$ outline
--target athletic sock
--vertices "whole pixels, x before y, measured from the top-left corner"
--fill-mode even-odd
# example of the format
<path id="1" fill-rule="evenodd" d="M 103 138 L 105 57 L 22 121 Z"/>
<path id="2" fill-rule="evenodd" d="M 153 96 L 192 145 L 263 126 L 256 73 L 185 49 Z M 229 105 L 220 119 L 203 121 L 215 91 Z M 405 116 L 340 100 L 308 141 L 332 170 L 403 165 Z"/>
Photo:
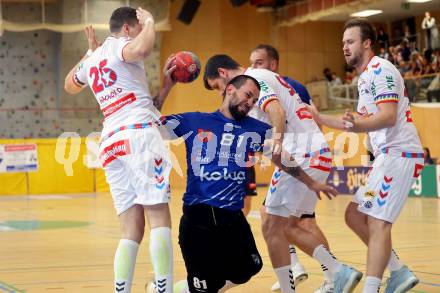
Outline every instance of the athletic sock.
<path id="1" fill-rule="evenodd" d="M 321 263 L 321 268 L 323 272 L 325 280 L 328 281 L 332 282 L 334 278 L 334 277 L 329 271 L 327 267 L 322 264 Z"/>
<path id="2" fill-rule="evenodd" d="M 120 293 L 130 293 L 133 276 L 134 269 L 136 261 L 139 244 L 133 240 L 125 239 L 121 239 L 118 246 L 115 254 L 114 263 L 115 288 L 115 292 Z"/>
<path id="3" fill-rule="evenodd" d="M 295 291 L 295 287 L 293 274 L 291 269 L 291 265 L 283 267 L 273 269 L 277 275 L 281 290 L 282 293 L 294 293 Z"/>
<path id="4" fill-rule="evenodd" d="M 150 234 L 150 242 L 149 246 L 151 259 L 155 275 L 155 281 L 156 289 L 158 293 L 173 293 L 173 281 L 172 277 L 173 269 L 173 255 L 171 237 L 171 229 L 168 227 L 159 227 L 151 229 Z"/>
<path id="5" fill-rule="evenodd" d="M 390 259 L 388 263 L 387 268 L 391 271 L 396 271 L 402 268 L 404 264 L 401 262 L 396 252 L 395 252 L 393 248 L 391 251 Z"/>
<path id="6" fill-rule="evenodd" d="M 294 267 L 299 261 L 298 257 L 297 256 L 295 247 L 293 245 L 289 245 L 289 249 L 291 261 L 291 266 Z"/>
<path id="7" fill-rule="evenodd" d="M 379 293 L 380 287 L 381 279 L 377 278 L 378 277 L 367 276 L 365 282 L 364 286 L 363 293 Z"/>
<path id="8" fill-rule="evenodd" d="M 327 272 L 330 274 L 330 279 L 333 279 L 335 274 L 342 268 L 342 264 L 338 261 L 334 255 L 329 252 L 327 248 L 323 245 L 318 245 L 314 250 L 312 256 L 321 264 L 325 266 L 328 270 Z"/>

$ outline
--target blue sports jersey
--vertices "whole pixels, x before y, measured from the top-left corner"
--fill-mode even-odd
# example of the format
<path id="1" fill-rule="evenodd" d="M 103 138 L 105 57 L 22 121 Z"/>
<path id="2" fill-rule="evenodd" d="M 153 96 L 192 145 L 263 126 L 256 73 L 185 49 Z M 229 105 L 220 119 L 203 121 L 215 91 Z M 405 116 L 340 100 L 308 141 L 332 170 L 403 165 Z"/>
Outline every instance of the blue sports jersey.
<path id="1" fill-rule="evenodd" d="M 283 77 L 283 78 L 289 85 L 293 87 L 293 89 L 297 92 L 301 99 L 304 103 L 310 104 L 311 98 L 306 88 L 301 83 L 286 76 Z"/>
<path id="2" fill-rule="evenodd" d="M 246 163 L 249 158 L 249 154 L 262 151 L 264 139 L 271 136 L 270 130 L 272 126 L 250 117 L 246 117 L 240 120 L 227 119 L 220 111 L 211 113 L 192 112 L 172 115 L 166 117 L 166 126 L 171 134 L 185 138 L 187 166 L 187 185 L 183 200 L 185 205 L 192 205 L 202 203 L 231 210 L 240 210 L 243 206 L 243 199 L 245 195 L 245 175 Z"/>

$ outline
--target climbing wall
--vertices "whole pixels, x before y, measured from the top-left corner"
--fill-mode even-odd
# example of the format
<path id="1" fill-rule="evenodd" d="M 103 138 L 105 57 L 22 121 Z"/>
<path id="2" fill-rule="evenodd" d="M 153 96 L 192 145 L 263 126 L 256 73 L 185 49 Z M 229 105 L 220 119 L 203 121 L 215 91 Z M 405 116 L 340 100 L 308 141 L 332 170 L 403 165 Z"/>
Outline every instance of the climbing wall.
<path id="1" fill-rule="evenodd" d="M 0 138 L 57 137 L 64 132 L 76 132 L 82 136 L 86 136 L 92 132 L 100 131 L 103 117 L 91 92 L 88 88 L 76 96 L 72 96 L 66 93 L 63 88 L 65 76 L 69 71 L 84 55 L 88 48 L 87 42 L 83 32 L 67 33 L 59 33 L 47 30 L 40 30 L 28 32 L 15 32 L 5 31 L 0 40 Z M 91 0 L 87 1 L 60 1 L 53 4 L 45 4 L 45 17 L 47 22 L 66 24 L 83 23 L 86 19 L 92 23 L 107 23 L 112 11 L 118 7 L 127 5 L 127 1 L 106 1 Z M 41 22 L 41 3 L 14 4 L 2 3 L 2 13 L 4 20 L 27 23 L 36 23 Z M 160 46 L 161 36 L 158 32 L 154 51 L 145 63 L 151 91 L 154 96 L 159 90 L 160 67 Z M 157 21 L 167 16 L 168 1 L 152 1 L 129 1 L 130 6 L 135 7 L 141 6 L 151 10 Z M 97 31 L 98 39 L 102 41 L 110 34 L 106 31 Z"/>

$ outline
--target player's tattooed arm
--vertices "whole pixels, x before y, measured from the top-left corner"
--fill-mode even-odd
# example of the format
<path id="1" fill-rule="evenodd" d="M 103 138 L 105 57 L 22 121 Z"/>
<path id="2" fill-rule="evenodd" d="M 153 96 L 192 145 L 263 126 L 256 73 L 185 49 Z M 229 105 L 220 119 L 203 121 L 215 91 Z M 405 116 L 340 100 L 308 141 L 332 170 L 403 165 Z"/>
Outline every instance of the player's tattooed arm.
<path id="1" fill-rule="evenodd" d="M 160 111 L 168 95 L 172 88 L 176 83 L 177 82 L 173 80 L 171 76 L 172 72 L 175 70 L 176 66 L 171 64 L 174 62 L 175 56 L 174 54 L 171 54 L 168 58 L 164 66 L 163 73 L 163 81 L 162 86 L 158 95 L 153 98 L 153 103 L 156 108 Z"/>
<path id="2" fill-rule="evenodd" d="M 277 156 L 271 156 L 272 152 L 272 144 L 271 140 L 266 140 L 264 143 L 264 147 L 263 154 L 271 158 L 271 159 L 278 168 L 290 175 L 294 177 L 306 185 L 310 189 L 316 192 L 317 197 L 321 200 L 320 192 L 323 192 L 330 200 L 337 195 L 337 191 L 333 187 L 329 186 L 324 183 L 319 182 L 310 177 L 298 164 L 295 160 L 293 156 L 285 151 L 282 151 L 281 158 Z"/>
<path id="3" fill-rule="evenodd" d="M 294 177 L 299 177 L 301 173 L 302 169 L 298 166 L 293 166 L 289 167 L 285 167 L 281 169 L 290 175 Z"/>
<path id="4" fill-rule="evenodd" d="M 337 191 L 333 187 L 329 186 L 324 183 L 319 182 L 315 180 L 311 177 L 299 166 L 291 155 L 283 151 L 282 158 L 284 158 L 279 167 L 283 171 L 294 177 L 303 183 L 311 190 L 315 191 L 318 198 L 321 199 L 320 192 L 323 192 L 330 200 L 337 195 Z"/>

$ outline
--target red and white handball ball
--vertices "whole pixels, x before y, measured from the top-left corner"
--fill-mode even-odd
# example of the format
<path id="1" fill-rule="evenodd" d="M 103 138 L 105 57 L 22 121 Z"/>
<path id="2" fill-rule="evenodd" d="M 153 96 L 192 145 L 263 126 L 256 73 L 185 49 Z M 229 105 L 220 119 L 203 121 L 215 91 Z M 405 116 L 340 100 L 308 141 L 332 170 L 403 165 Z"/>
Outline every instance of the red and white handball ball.
<path id="1" fill-rule="evenodd" d="M 175 62 L 171 65 L 176 65 L 176 69 L 173 72 L 171 76 L 173 80 L 183 83 L 187 83 L 191 82 L 197 78 L 201 70 L 201 65 L 198 56 L 191 52 L 187 51 L 180 51 L 175 54 Z"/>

